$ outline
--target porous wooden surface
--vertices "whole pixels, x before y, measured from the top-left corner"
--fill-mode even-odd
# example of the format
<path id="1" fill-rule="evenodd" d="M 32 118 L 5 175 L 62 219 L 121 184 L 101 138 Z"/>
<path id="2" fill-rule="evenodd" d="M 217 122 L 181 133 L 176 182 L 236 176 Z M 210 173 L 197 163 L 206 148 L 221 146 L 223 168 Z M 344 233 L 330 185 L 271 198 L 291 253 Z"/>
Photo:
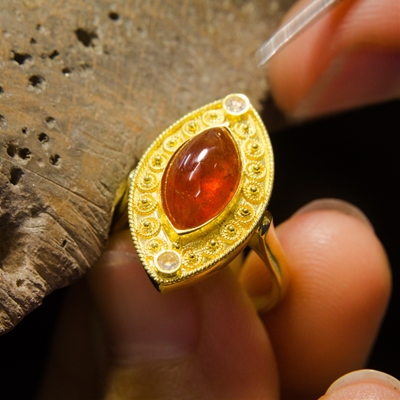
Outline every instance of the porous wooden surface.
<path id="1" fill-rule="evenodd" d="M 253 0 L 193 1 L 59 0 L 1 0 L 0 19 L 0 334 L 10 329 L 24 316 L 40 304 L 45 295 L 78 279 L 94 264 L 104 248 L 109 232 L 115 193 L 123 180 L 152 140 L 170 124 L 189 111 L 232 92 L 245 92 L 256 106 L 265 95 L 267 90 L 265 70 L 255 68 L 254 51 L 271 34 L 291 0 L 271 1 Z"/>

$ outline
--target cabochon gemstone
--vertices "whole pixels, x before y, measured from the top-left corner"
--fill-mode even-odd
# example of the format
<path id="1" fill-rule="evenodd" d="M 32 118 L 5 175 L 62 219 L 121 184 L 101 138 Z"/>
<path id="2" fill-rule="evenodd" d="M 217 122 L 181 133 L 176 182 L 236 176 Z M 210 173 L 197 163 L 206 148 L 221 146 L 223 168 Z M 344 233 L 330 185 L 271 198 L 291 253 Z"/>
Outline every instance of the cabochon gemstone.
<path id="1" fill-rule="evenodd" d="M 171 158 L 162 177 L 161 188 L 161 195 L 163 208 L 168 218 L 174 227 L 179 230 L 189 230 L 201 226 L 221 213 L 232 199 L 239 185 L 241 176 L 241 163 L 236 147 L 227 129 L 223 127 L 213 127 L 202 132 L 184 144 Z"/>

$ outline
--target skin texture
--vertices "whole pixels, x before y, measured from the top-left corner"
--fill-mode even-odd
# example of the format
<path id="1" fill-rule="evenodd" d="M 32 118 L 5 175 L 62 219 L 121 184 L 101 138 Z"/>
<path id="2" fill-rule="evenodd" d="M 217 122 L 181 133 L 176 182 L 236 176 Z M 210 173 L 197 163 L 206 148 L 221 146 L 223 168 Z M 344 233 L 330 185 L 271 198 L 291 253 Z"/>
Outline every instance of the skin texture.
<path id="1" fill-rule="evenodd" d="M 321 396 L 331 382 L 346 372 L 362 366 L 384 313 L 390 290 L 390 274 L 384 250 L 368 224 L 342 211 L 318 209 L 295 215 L 276 230 L 287 255 L 291 279 L 287 295 L 280 305 L 270 313 L 259 317 L 234 273 L 228 268 L 195 286 L 172 294 L 162 295 L 154 290 L 139 263 L 127 232 L 123 232 L 111 240 L 107 251 L 90 276 L 90 285 L 106 340 L 91 340 L 91 347 L 96 349 L 97 361 L 72 349 L 68 351 L 69 363 L 62 362 L 62 342 L 57 344 L 52 364 L 63 364 L 64 376 L 55 368 L 49 368 L 48 382 L 41 398 L 64 398 L 83 398 L 79 386 L 64 380 L 65 376 L 77 377 L 75 365 L 97 366 L 97 373 L 105 377 L 105 388 L 97 387 L 97 392 L 105 391 L 107 399 L 175 398 L 242 399 L 246 398 L 263 399 L 309 399 Z M 250 280 L 258 260 L 251 255 L 246 262 L 243 272 Z M 80 335 L 81 343 L 94 334 L 93 327 L 87 326 L 86 335 Z M 76 288 L 81 296 L 85 295 L 85 288 Z M 76 321 L 76 314 L 70 311 L 70 319 Z M 99 354 L 107 354 L 100 363 Z M 80 323 L 80 331 L 84 330 L 84 324 Z M 79 313 L 86 312 L 81 306 Z M 88 348 L 82 343 L 80 348 Z"/>
<path id="2" fill-rule="evenodd" d="M 360 400 L 364 399 L 375 400 L 385 399 L 386 400 L 395 400 L 400 398 L 400 383 L 398 380 L 391 376 L 381 372 L 372 370 L 358 370 L 345 375 L 333 383 L 327 391 L 325 396 L 322 397 L 321 400 L 343 400 L 347 399 Z"/>
<path id="3" fill-rule="evenodd" d="M 270 335 L 278 361 L 281 380 L 282 391 L 286 398 L 310 398 L 316 391 L 320 393 L 335 379 L 345 371 L 349 371 L 362 366 L 375 336 L 378 325 L 369 322 L 379 320 L 382 312 L 381 305 L 387 302 L 389 276 L 387 268 L 385 273 L 377 274 L 377 268 L 383 272 L 386 264 L 384 251 L 371 230 L 363 232 L 364 226 L 360 226 L 360 221 L 333 211 L 318 210 L 295 216 L 279 227 L 278 234 L 287 256 L 290 267 L 290 290 L 283 302 L 275 310 L 261 317 Z M 246 262 L 243 274 L 247 274 L 260 261 L 251 255 Z M 325 360 L 329 360 L 329 367 L 316 369 L 317 365 L 328 365 Z M 341 258 L 344 253 L 350 257 L 344 262 Z M 346 357 L 350 352 L 353 357 Z"/>
<path id="4" fill-rule="evenodd" d="M 387 306 L 391 285 L 390 271 L 385 252 L 369 223 L 350 204 L 334 201 L 322 201 L 311 205 L 279 226 L 276 231 L 288 258 L 290 281 L 286 298 L 269 314 L 258 315 L 246 293 L 246 287 L 256 280 L 260 261 L 251 253 L 238 275 L 227 268 L 195 286 L 172 294 L 160 295 L 151 286 L 139 263 L 128 234 L 124 231 L 111 239 L 107 251 L 89 276 L 90 296 L 84 283 L 74 287 L 67 302 L 40 399 L 93 399 L 101 396 L 107 399 L 234 399 L 307 400 L 321 397 L 332 382 L 349 372 L 363 367 Z M 347 0 L 329 13 L 275 57 L 269 67 L 270 81 L 277 104 L 292 117 L 307 118 L 398 96 L 398 61 L 400 49 L 399 2 L 384 0 L 377 6 L 375 0 Z M 345 386 L 330 390 L 323 400 L 357 399 L 367 392 L 374 398 L 398 399 L 398 390 L 379 379 L 363 378 Z M 335 71 L 353 72 L 356 64 L 357 85 L 352 87 L 355 77 L 335 81 Z M 350 56 L 350 69 L 340 68 Z M 323 90 L 335 87 L 334 97 Z M 78 332 L 71 347 L 71 332 Z M 350 102 L 349 87 L 354 95 Z M 65 345 L 69 341 L 68 352 Z"/>
<path id="5" fill-rule="evenodd" d="M 270 84 L 274 99 L 281 109 L 293 118 L 307 118 L 400 97 L 400 3 L 390 0 L 383 0 L 378 3 L 373 0 L 346 0 L 321 18 L 289 44 L 271 60 L 269 67 Z M 298 1 L 285 18 L 287 20 L 310 1 Z"/>
<path id="6" fill-rule="evenodd" d="M 398 400 L 400 395 L 399 391 L 394 391 L 393 389 L 375 382 L 364 382 L 362 385 L 358 384 L 352 385 L 334 393 L 322 397 L 321 400 L 346 400 L 350 399 L 355 400 L 360 400 L 364 399 L 373 400 L 379 400 L 383 399 L 388 400 Z"/>

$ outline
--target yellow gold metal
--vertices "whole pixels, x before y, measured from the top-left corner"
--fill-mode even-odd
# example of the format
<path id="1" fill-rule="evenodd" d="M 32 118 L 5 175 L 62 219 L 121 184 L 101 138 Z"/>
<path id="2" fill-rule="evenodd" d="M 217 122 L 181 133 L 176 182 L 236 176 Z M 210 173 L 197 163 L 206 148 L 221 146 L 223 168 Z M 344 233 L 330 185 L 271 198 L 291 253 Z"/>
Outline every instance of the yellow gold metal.
<path id="1" fill-rule="evenodd" d="M 254 297 L 258 307 L 264 309 L 271 308 L 282 296 L 285 290 L 284 267 L 284 256 L 273 230 L 272 218 L 266 210 L 271 195 L 274 172 L 273 152 L 267 131 L 257 112 L 250 103 L 247 97 L 241 94 L 233 94 L 207 105 L 185 116 L 162 133 L 148 149 L 137 166 L 129 176 L 126 193 L 119 204 L 116 212 L 120 214 L 127 208 L 131 234 L 139 257 L 152 282 L 160 292 L 168 292 L 194 283 L 225 266 L 231 261 L 248 245 L 254 248 L 266 264 L 272 279 L 271 289 L 263 296 L 255 292 Z M 239 185 L 232 199 L 221 213 L 202 225 L 186 231 L 177 230 L 169 221 L 162 206 L 160 185 L 164 170 L 175 151 L 192 138 L 206 129 L 223 126 L 227 129 L 236 147 L 242 171 Z"/>
<path id="2" fill-rule="evenodd" d="M 270 281 L 269 290 L 264 286 L 257 290 L 263 283 L 261 277 L 261 282 L 253 287 L 246 286 L 246 288 L 253 302 L 258 310 L 264 312 L 273 308 L 283 296 L 287 288 L 288 281 L 287 274 L 287 264 L 285 255 L 275 232 L 271 215 L 267 210 L 259 225 L 253 233 L 249 245 L 260 257 L 263 261 L 269 273 L 268 280 Z"/>

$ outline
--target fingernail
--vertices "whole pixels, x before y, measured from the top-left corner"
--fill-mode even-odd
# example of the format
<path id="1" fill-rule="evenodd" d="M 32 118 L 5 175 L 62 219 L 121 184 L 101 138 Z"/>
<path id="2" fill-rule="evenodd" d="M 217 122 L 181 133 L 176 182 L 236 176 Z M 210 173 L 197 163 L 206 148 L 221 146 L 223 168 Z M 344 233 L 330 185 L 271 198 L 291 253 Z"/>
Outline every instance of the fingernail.
<path id="1" fill-rule="evenodd" d="M 360 370 L 349 373 L 343 376 L 334 382 L 329 388 L 326 393 L 328 395 L 333 393 L 347 386 L 353 385 L 359 383 L 376 383 L 387 387 L 397 391 L 400 397 L 400 381 L 392 376 L 382 372 L 374 370 L 364 369 L 365 370 Z"/>
<path id="2" fill-rule="evenodd" d="M 196 346 L 199 327 L 196 304 L 192 291 L 183 289 L 177 293 L 161 294 L 156 290 L 145 273 L 137 256 L 133 251 L 123 251 L 107 250 L 103 255 L 91 274 L 90 279 L 91 286 L 98 309 L 103 321 L 114 361 L 120 364 L 155 361 L 178 358 L 190 354 Z"/>
<path id="3" fill-rule="evenodd" d="M 392 52 L 366 51 L 359 50 L 350 52 L 335 59 L 322 75 L 318 82 L 304 99 L 290 117 L 299 120 L 314 117 L 388 100 L 400 98 L 400 54 Z"/>
<path id="4" fill-rule="evenodd" d="M 337 211 L 341 213 L 352 217 L 358 220 L 363 223 L 367 226 L 374 231 L 374 229 L 371 223 L 364 213 L 358 208 L 352 204 L 346 201 L 337 199 L 329 198 L 324 199 L 318 199 L 311 202 L 307 204 L 298 210 L 294 215 L 297 215 L 318 210 L 328 210 Z"/>

